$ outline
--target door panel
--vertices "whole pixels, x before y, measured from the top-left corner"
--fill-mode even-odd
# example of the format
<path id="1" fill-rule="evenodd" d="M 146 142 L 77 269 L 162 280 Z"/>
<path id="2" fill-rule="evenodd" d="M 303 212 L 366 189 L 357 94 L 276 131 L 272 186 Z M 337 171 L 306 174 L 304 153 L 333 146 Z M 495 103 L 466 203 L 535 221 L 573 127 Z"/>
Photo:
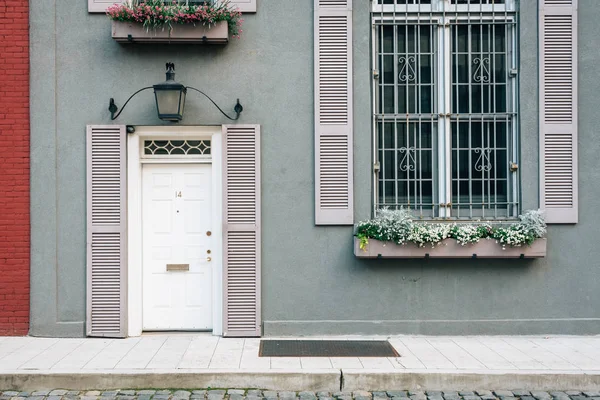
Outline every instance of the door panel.
<path id="1" fill-rule="evenodd" d="M 145 164 L 143 168 L 143 326 L 144 330 L 212 330 L 212 265 L 210 261 L 212 240 L 211 229 L 211 164 Z M 167 270 L 169 264 L 174 270 Z"/>

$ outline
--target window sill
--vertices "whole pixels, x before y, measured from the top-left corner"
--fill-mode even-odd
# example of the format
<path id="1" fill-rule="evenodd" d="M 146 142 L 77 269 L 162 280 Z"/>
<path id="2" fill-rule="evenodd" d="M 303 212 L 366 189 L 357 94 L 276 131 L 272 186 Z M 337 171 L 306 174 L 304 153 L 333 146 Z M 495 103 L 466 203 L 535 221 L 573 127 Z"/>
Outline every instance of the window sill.
<path id="1" fill-rule="evenodd" d="M 389 242 L 383 242 L 372 239 L 368 239 L 368 244 L 364 250 L 360 250 L 358 238 L 354 237 L 354 253 L 357 258 L 542 258 L 546 256 L 546 248 L 547 242 L 546 238 L 537 239 L 531 246 L 512 247 L 508 246 L 503 250 L 501 245 L 494 240 L 482 239 L 479 243 L 462 246 L 454 239 L 446 239 L 437 246 L 433 248 L 430 246 L 419 247 L 411 243 L 403 245 L 399 245 Z"/>
<path id="2" fill-rule="evenodd" d="M 183 25 L 175 25 L 170 32 L 168 28 L 162 29 L 154 29 L 146 30 L 142 24 L 129 22 L 112 21 L 112 38 L 119 43 L 176 43 L 199 44 L 224 44 L 228 43 L 229 39 L 228 25 L 226 21 L 222 21 L 209 28 L 203 25 L 195 25 L 191 24 Z"/>

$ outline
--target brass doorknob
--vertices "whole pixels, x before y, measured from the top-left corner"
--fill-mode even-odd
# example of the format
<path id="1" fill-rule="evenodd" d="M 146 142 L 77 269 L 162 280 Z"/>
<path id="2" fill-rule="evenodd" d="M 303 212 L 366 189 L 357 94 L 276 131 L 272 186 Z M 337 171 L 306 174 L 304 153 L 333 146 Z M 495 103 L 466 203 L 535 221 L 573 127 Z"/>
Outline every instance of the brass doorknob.
<path id="1" fill-rule="evenodd" d="M 211 257 L 207 257 L 207 262 L 211 262 L 212 260 L 212 258 Z"/>

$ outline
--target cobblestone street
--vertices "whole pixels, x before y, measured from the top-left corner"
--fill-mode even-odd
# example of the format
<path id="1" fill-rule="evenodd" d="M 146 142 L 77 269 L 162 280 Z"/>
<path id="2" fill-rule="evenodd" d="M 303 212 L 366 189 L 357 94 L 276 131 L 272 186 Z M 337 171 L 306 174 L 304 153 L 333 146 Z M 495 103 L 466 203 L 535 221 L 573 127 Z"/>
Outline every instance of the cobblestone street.
<path id="1" fill-rule="evenodd" d="M 52 390 L 27 392 L 7 391 L 0 391 L 0 400 L 600 400 L 600 391 L 580 391 L 576 390 L 562 391 L 551 391 L 499 390 L 453 391 L 365 391 L 343 392 L 319 392 L 267 391 L 252 389 L 235 389 L 181 390 L 148 390 L 72 391 L 58 389 Z"/>

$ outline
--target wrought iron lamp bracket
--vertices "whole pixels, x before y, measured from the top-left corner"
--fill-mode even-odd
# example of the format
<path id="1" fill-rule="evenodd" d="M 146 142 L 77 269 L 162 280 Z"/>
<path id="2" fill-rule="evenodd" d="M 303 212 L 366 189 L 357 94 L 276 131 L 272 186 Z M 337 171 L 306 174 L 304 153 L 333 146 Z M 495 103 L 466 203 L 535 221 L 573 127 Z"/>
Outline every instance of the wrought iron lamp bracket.
<path id="1" fill-rule="evenodd" d="M 152 86 L 143 88 L 137 91 L 129 97 L 122 107 L 119 109 L 114 102 L 114 98 L 110 98 L 108 110 L 110 111 L 111 115 L 111 120 L 115 120 L 121 113 L 124 109 L 128 103 L 134 96 L 143 91 L 149 89 L 153 88 Z M 187 86 L 186 89 L 190 89 L 199 92 L 212 102 L 219 111 L 227 118 L 231 120 L 238 120 L 242 111 L 243 111 L 243 107 L 240 102 L 238 98 L 234 107 L 235 117 L 231 117 L 224 112 L 210 97 L 203 92 L 195 88 Z"/>
<path id="2" fill-rule="evenodd" d="M 177 122 L 182 119 L 185 102 L 185 94 L 189 88 L 205 96 L 226 118 L 233 120 L 238 120 L 243 109 L 238 97 L 234 107 L 235 117 L 232 117 L 227 114 L 204 92 L 196 88 L 182 85 L 182 84 L 175 82 L 175 65 L 172 63 L 166 63 L 166 81 L 152 86 L 145 87 L 137 91 L 130 96 L 120 109 L 115 103 L 114 99 L 110 98 L 108 110 L 111 114 L 111 120 L 115 120 L 125 108 L 131 99 L 139 93 L 149 89 L 154 89 L 156 98 L 157 108 L 159 118 L 163 120 L 173 121 Z M 179 97 L 178 108 L 175 114 L 168 112 L 161 113 L 157 90 L 161 93 L 170 92 L 179 92 Z"/>
<path id="3" fill-rule="evenodd" d="M 240 102 L 238 97 L 235 107 L 234 105 L 234 111 L 237 115 L 235 117 L 231 117 L 224 112 L 208 95 L 198 89 L 194 88 L 195 87 L 186 86 L 186 89 L 190 89 L 195 91 L 201 94 L 211 101 L 212 104 L 227 118 L 231 120 L 238 120 L 240 115 L 243 110 L 243 107 Z"/>
<path id="4" fill-rule="evenodd" d="M 111 120 L 115 120 L 121 113 L 125 108 L 128 103 L 134 96 L 143 91 L 148 89 L 152 89 L 154 87 L 150 86 L 150 87 L 146 87 L 141 89 L 137 91 L 131 95 L 120 109 L 119 111 L 119 109 L 116 105 L 113 98 L 110 98 L 108 111 L 109 110 L 111 114 Z"/>

